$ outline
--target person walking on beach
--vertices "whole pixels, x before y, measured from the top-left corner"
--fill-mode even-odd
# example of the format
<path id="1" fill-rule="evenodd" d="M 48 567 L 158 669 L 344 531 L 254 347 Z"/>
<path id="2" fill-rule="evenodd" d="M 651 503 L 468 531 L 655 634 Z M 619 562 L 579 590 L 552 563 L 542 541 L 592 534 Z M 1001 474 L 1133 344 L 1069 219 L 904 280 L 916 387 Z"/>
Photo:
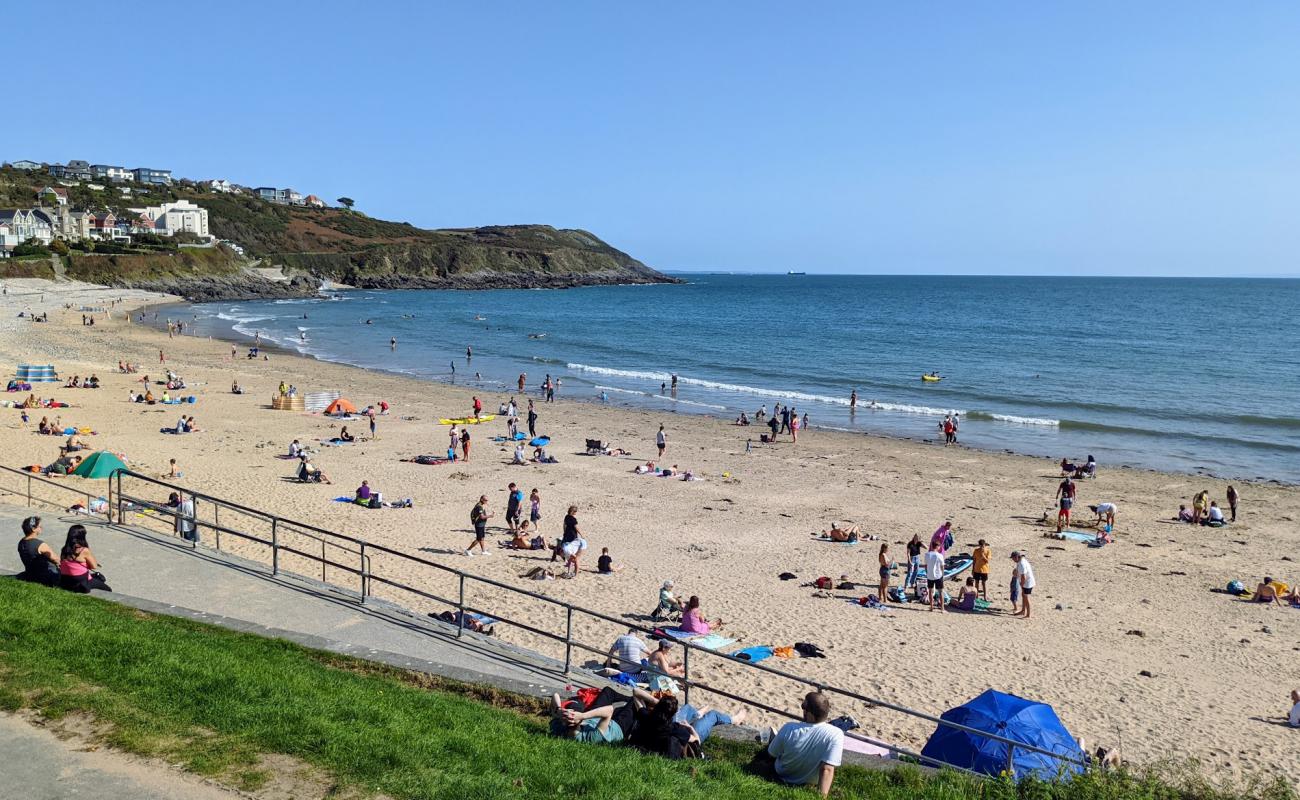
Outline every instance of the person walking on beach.
<path id="1" fill-rule="evenodd" d="M 519 393 L 524 393 L 526 384 L 526 373 L 521 373 L 518 378 L 517 383 Z"/>
<path id="2" fill-rule="evenodd" d="M 462 429 L 460 438 L 460 442 L 462 451 L 462 459 L 467 463 L 469 460 L 471 437 L 468 427 Z"/>
<path id="3" fill-rule="evenodd" d="M 528 403 L 527 424 L 530 437 L 536 437 L 536 424 L 538 417 L 534 409 L 533 400 L 529 399 Z"/>
<path id="4" fill-rule="evenodd" d="M 475 538 L 464 551 L 465 556 L 473 556 L 472 549 L 477 546 L 483 555 L 491 554 L 485 548 L 486 529 L 487 521 L 494 515 L 487 510 L 488 499 L 486 495 L 479 497 L 478 502 L 471 511 L 470 519 L 473 526 Z"/>
<path id="5" fill-rule="evenodd" d="M 518 489 L 516 484 L 512 482 L 508 486 L 508 497 L 506 511 L 506 519 L 508 530 L 512 535 L 515 534 L 518 528 L 521 507 L 524 497 L 522 491 Z"/>
<path id="6" fill-rule="evenodd" d="M 377 425 L 375 412 L 372 408 L 368 416 L 369 416 L 369 426 L 370 438 L 372 441 L 377 438 L 376 433 Z"/>
<path id="7" fill-rule="evenodd" d="M 667 439 L 664 426 L 662 423 L 656 435 L 656 442 L 658 450 L 659 459 L 663 457 L 666 447 Z"/>
<path id="8" fill-rule="evenodd" d="M 958 444 L 958 439 L 957 437 L 960 424 L 959 415 L 955 411 L 951 418 L 952 426 L 952 435 L 951 440 L 953 444 Z"/>
<path id="9" fill-rule="evenodd" d="M 790 417 L 790 432 L 792 439 L 792 443 L 797 443 L 797 439 L 800 422 L 798 415 L 792 409 Z"/>
<path id="10" fill-rule="evenodd" d="M 781 422 L 780 433 L 785 433 L 790 431 L 790 418 L 791 416 L 789 407 L 783 406 L 781 410 Z"/>
<path id="11" fill-rule="evenodd" d="M 541 518 L 541 499 L 539 489 L 533 488 L 530 494 L 530 511 L 529 518 L 535 532 L 537 531 Z"/>
<path id="12" fill-rule="evenodd" d="M 915 586 L 923 567 L 922 553 L 925 545 L 920 540 L 919 534 L 915 534 L 906 546 L 909 560 L 909 564 L 904 586 L 904 591 Z"/>
<path id="13" fill-rule="evenodd" d="M 459 447 L 459 432 L 453 423 L 449 431 L 449 447 L 448 451 L 450 460 L 455 460 L 455 454 Z"/>
<path id="14" fill-rule="evenodd" d="M 975 588 L 984 600 L 988 601 L 987 588 L 991 555 L 991 549 L 984 539 L 980 539 L 973 555 L 972 575 Z"/>
<path id="15" fill-rule="evenodd" d="M 547 403 L 551 403 L 554 402 L 554 398 L 556 385 L 555 381 L 550 380 L 549 377 L 544 389 Z"/>
<path id="16" fill-rule="evenodd" d="M 165 363 L 166 359 L 164 351 L 160 349 L 159 354 L 159 360 L 160 364 Z"/>
<path id="17" fill-rule="evenodd" d="M 197 543 L 199 539 L 194 502 L 192 495 L 186 495 L 182 494 L 180 503 L 176 510 L 176 518 L 175 522 L 176 530 L 180 537 L 190 542 Z"/>
<path id="18" fill-rule="evenodd" d="M 943 598 L 944 568 L 944 556 L 938 548 L 938 542 L 931 541 L 929 550 L 926 554 L 926 572 L 929 601 L 929 610 L 934 612 L 936 605 L 941 613 L 945 613 Z"/>
<path id="19" fill-rule="evenodd" d="M 1055 496 L 1059 503 L 1057 533 L 1061 532 L 1065 525 L 1070 523 L 1071 510 L 1073 502 L 1077 492 L 1077 488 L 1071 478 L 1067 475 L 1060 483 Z"/>
<path id="20" fill-rule="evenodd" d="M 1240 497 L 1234 486 L 1228 485 L 1226 495 L 1229 506 L 1231 514 L 1230 518 L 1232 522 L 1237 522 L 1237 517 L 1238 505 Z"/>
<path id="21" fill-rule="evenodd" d="M 1034 571 L 1027 557 L 1019 551 L 1013 551 L 1011 557 L 1016 565 L 1014 575 L 1019 582 L 1019 586 L 1022 597 L 1021 610 L 1014 615 L 1026 619 L 1030 619 L 1031 607 L 1030 599 L 1036 584 Z"/>
<path id="22" fill-rule="evenodd" d="M 472 396 L 472 408 L 474 419 L 479 419 L 482 409 L 482 401 L 476 396 Z"/>

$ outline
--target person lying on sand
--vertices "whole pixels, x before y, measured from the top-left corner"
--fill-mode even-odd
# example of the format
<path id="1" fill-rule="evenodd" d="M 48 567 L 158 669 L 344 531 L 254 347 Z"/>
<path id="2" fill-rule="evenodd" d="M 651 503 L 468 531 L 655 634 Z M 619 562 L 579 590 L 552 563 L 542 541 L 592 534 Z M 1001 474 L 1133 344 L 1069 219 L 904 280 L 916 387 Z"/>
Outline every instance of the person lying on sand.
<path id="1" fill-rule="evenodd" d="M 653 473 L 655 470 L 655 466 L 654 462 L 650 461 L 643 465 L 639 465 L 633 470 L 637 474 L 644 474 Z"/>
<path id="2" fill-rule="evenodd" d="M 549 568 L 537 566 L 520 575 L 520 578 L 528 580 L 537 580 L 541 581 L 548 580 L 554 580 L 557 576 L 555 571 Z"/>
<path id="3" fill-rule="evenodd" d="M 859 540 L 860 536 L 860 526 L 856 525 L 846 528 L 839 527 L 837 522 L 832 522 L 829 530 L 822 530 L 820 535 L 814 534 L 813 538 L 827 539 L 837 542 L 854 542 Z"/>
<path id="4" fill-rule="evenodd" d="M 606 448 L 603 452 L 604 455 L 613 456 L 629 456 L 631 455 L 630 451 L 620 447 L 618 448 Z"/>
<path id="5" fill-rule="evenodd" d="M 1254 594 L 1251 599 L 1252 602 L 1271 603 L 1281 606 L 1283 602 L 1271 577 L 1266 576 L 1260 584 L 1258 584 Z"/>

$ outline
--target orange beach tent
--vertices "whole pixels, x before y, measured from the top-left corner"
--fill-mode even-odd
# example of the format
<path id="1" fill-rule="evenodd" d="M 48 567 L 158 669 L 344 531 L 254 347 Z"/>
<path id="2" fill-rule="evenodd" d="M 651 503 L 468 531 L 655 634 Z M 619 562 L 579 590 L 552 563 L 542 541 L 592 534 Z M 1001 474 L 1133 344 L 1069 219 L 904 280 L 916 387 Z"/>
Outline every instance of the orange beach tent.
<path id="1" fill-rule="evenodd" d="M 350 401 L 345 398 L 339 398 L 335 400 L 325 409 L 324 414 L 334 416 L 339 416 L 347 414 L 354 414 L 358 411 Z"/>

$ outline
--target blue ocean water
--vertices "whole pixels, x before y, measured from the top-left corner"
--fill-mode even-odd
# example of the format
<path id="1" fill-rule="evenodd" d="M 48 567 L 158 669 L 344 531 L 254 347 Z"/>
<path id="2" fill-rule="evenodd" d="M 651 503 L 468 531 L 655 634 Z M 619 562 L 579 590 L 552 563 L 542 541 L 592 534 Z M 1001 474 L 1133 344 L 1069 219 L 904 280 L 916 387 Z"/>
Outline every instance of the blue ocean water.
<path id="1" fill-rule="evenodd" d="M 202 304 L 170 312 L 190 318 L 199 334 L 254 337 L 324 359 L 508 392 L 522 371 L 534 392 L 548 374 L 561 380 L 562 397 L 614 403 L 731 418 L 779 403 L 793 406 L 816 426 L 931 439 L 946 412 L 959 412 L 963 445 L 1079 460 L 1092 453 L 1103 463 L 1300 483 L 1300 280 L 768 275 L 694 274 L 685 285 L 595 287 L 565 290 L 423 291 L 342 291 L 327 299 Z M 676 397 L 660 388 L 674 374 L 680 376 Z M 922 383 L 920 375 L 933 370 L 945 376 L 941 383 Z M 851 414 L 848 395 L 856 388 L 860 407 Z"/>

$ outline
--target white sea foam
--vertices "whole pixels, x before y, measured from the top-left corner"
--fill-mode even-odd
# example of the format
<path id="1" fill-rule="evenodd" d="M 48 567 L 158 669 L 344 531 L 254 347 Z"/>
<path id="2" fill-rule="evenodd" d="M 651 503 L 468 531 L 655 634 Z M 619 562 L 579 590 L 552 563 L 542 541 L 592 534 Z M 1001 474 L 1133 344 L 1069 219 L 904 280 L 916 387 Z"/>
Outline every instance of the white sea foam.
<path id="1" fill-rule="evenodd" d="M 996 414 L 990 414 L 989 416 L 992 420 L 1009 423 L 1025 425 L 1031 425 L 1059 427 L 1061 421 L 1054 419 L 1026 417 L 1012 415 Z"/>
<path id="2" fill-rule="evenodd" d="M 795 391 L 783 391 L 686 377 L 678 375 L 679 385 L 687 385 L 760 397 L 769 397 L 781 400 L 822 403 L 847 407 L 849 403 L 847 398 L 821 395 Z M 571 370 L 618 377 L 666 382 L 672 379 L 671 373 L 647 371 L 625 370 L 571 363 L 565 365 Z M 945 415 L 953 413 L 964 414 L 961 410 L 935 408 L 907 404 L 877 403 L 873 406 L 859 405 L 861 409 L 873 408 L 879 410 L 926 415 Z"/>

